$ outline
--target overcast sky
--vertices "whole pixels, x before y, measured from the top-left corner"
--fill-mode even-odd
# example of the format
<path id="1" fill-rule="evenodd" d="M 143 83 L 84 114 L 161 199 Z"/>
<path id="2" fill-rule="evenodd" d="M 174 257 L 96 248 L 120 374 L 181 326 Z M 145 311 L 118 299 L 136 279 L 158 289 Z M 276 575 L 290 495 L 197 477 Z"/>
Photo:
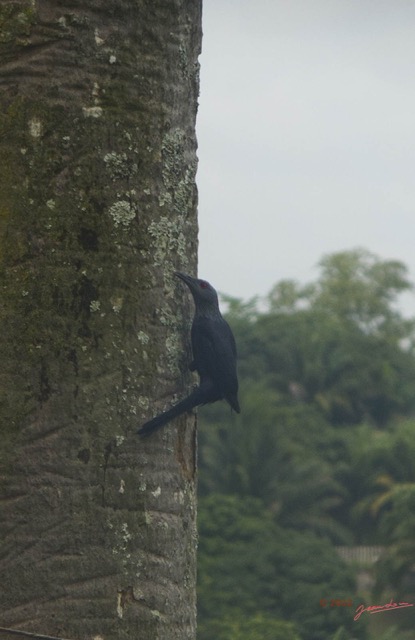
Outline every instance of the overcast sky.
<path id="1" fill-rule="evenodd" d="M 401 259 L 410 269 L 411 278 L 415 281 L 415 0 L 228 0 L 204 0 L 203 37 L 201 64 L 201 92 L 197 128 L 199 147 L 199 274 L 224 293 L 243 298 L 266 294 L 277 281 L 287 277 L 306 283 L 319 275 L 316 265 L 323 255 L 362 246 L 385 259 Z M 415 299 L 404 303 L 415 312 Z"/>

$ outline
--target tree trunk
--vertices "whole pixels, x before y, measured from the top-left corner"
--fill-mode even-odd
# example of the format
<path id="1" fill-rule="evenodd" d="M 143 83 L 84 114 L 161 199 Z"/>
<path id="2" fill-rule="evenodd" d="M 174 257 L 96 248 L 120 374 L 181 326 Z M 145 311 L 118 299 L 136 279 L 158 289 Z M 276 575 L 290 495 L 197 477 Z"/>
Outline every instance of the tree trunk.
<path id="1" fill-rule="evenodd" d="M 176 268 L 195 274 L 197 249 L 195 123 L 198 88 L 198 57 L 201 37 L 201 0 L 16 0 L 0 3 L 0 132 L 1 364 L 0 625 L 71 638 L 187 639 L 195 637 L 195 419 L 188 415 L 144 442 L 136 436 L 136 427 L 169 404 L 173 395 L 187 393 L 188 297 L 171 274 Z"/>

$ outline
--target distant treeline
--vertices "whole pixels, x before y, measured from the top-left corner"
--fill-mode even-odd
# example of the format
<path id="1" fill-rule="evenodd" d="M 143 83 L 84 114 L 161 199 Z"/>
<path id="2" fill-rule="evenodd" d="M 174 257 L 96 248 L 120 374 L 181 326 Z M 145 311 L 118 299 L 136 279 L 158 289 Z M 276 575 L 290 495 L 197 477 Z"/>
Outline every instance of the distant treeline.
<path id="1" fill-rule="evenodd" d="M 397 261 L 383 261 L 363 249 L 331 255 L 322 260 L 320 278 L 304 287 L 291 280 L 277 283 L 265 301 L 224 298 L 228 306 L 227 318 L 234 331 L 238 347 L 242 415 L 231 415 L 228 408 L 217 405 L 200 409 L 199 546 L 199 640 L 342 640 L 346 638 L 371 638 L 366 620 L 353 621 L 353 610 L 365 599 L 391 592 L 415 598 L 415 584 L 412 573 L 415 557 L 415 322 L 404 318 L 397 305 L 399 295 L 412 289 L 405 266 Z M 338 546 L 375 545 L 387 548 L 377 566 L 375 593 L 357 593 L 354 568 L 344 564 L 334 549 Z M 408 638 L 403 629 L 393 629 L 394 640 Z M 348 606 L 323 607 L 321 601 L 345 602 Z M 407 624 L 415 626 L 409 614 Z"/>

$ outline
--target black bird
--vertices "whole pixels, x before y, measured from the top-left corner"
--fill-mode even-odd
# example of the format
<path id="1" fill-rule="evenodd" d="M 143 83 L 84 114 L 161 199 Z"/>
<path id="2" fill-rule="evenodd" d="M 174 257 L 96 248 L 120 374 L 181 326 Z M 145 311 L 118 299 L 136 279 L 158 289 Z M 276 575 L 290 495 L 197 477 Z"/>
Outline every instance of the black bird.
<path id="1" fill-rule="evenodd" d="M 220 313 L 217 293 L 213 287 L 207 282 L 176 271 L 176 275 L 190 288 L 195 304 L 195 312 L 191 332 L 193 360 L 190 364 L 190 370 L 198 372 L 200 379 L 199 386 L 192 391 L 189 396 L 143 425 L 138 431 L 138 435 L 145 436 L 160 428 L 173 419 L 199 405 L 210 403 L 225 399 L 238 414 L 240 410 L 237 396 L 238 386 L 236 367 L 236 347 L 234 337 L 229 326 Z"/>

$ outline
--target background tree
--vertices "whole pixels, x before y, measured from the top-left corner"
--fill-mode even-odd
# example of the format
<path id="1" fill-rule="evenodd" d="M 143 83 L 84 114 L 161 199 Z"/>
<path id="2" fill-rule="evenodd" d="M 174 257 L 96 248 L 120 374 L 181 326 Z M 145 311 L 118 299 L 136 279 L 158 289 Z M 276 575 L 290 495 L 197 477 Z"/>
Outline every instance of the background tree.
<path id="1" fill-rule="evenodd" d="M 413 406 L 413 385 L 415 378 L 413 343 L 414 337 L 414 321 L 405 319 L 397 309 L 396 304 L 399 294 L 412 290 L 405 265 L 396 261 L 383 261 L 363 249 L 326 256 L 321 262 L 321 277 L 315 282 L 302 287 L 291 281 L 280 282 L 273 289 L 267 299 L 269 309 L 261 313 L 252 309 L 252 303 L 238 306 L 234 300 L 230 307 L 230 319 L 235 329 L 238 344 L 241 343 L 240 370 L 242 379 L 257 379 L 261 371 L 261 379 L 276 391 L 285 394 L 302 393 L 302 399 L 317 405 L 329 421 L 338 424 L 356 424 L 367 418 L 378 424 L 384 424 L 394 415 L 408 412 Z"/>
<path id="2" fill-rule="evenodd" d="M 349 599 L 354 589 L 352 573 L 341 562 L 334 550 L 327 542 L 311 534 L 307 535 L 280 527 L 273 522 L 272 514 L 264 508 L 260 501 L 253 498 L 240 498 L 214 494 L 200 501 L 199 594 L 199 634 L 201 640 L 219 637 L 225 640 L 242 640 L 242 629 L 250 630 L 254 639 L 255 626 L 259 631 L 261 619 L 269 622 L 269 628 L 275 630 L 275 637 L 280 637 L 278 627 L 283 631 L 285 623 L 287 636 L 304 640 L 330 640 L 337 629 L 342 625 L 359 638 L 364 638 L 364 624 L 356 630 L 350 607 L 330 607 L 330 597 Z"/>
<path id="3" fill-rule="evenodd" d="M 182 417 L 178 432 L 174 427 L 144 443 L 134 435 L 139 424 L 163 407 L 166 399 L 190 380 L 184 376 L 188 300 L 172 277 L 173 268 L 196 271 L 195 119 L 198 88 L 198 57 L 201 35 L 199 1 L 89 0 L 82 2 L 15 0 L 0 3 L 0 65 L 3 85 L 0 92 L 1 348 L 1 432 L 0 571 L 2 583 L 0 607 L 2 624 L 64 637 L 195 638 L 195 457 L 192 418 Z"/>
<path id="4" fill-rule="evenodd" d="M 351 609 L 343 609 L 344 619 L 319 610 L 320 598 L 352 598 L 354 607 L 367 598 L 345 576 L 358 573 L 356 567 L 344 568 L 335 549 L 339 545 L 380 545 L 389 547 L 378 573 L 379 589 L 400 594 L 412 593 L 413 540 L 414 464 L 413 391 L 415 380 L 414 323 L 401 315 L 396 305 L 400 292 L 412 290 L 405 266 L 396 261 L 384 261 L 361 249 L 324 257 L 318 279 L 304 287 L 290 281 L 279 282 L 265 301 L 228 299 L 229 317 L 238 345 L 242 414 L 236 419 L 221 405 L 203 408 L 200 423 L 200 519 L 199 596 L 201 637 L 237 638 L 241 630 L 230 621 L 273 617 L 274 621 L 295 622 L 294 632 L 304 639 L 351 635 L 365 638 L 365 627 L 354 624 Z"/>

